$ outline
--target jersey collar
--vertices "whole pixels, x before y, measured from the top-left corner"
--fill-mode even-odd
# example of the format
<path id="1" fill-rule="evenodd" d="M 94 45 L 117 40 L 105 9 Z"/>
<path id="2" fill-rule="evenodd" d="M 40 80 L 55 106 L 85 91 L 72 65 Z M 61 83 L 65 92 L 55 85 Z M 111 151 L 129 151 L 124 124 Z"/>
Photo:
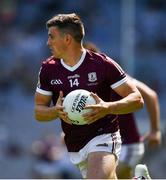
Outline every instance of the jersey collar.
<path id="1" fill-rule="evenodd" d="M 64 63 L 63 59 L 61 59 L 61 62 L 62 66 L 63 66 L 70 71 L 75 71 L 83 62 L 85 58 L 86 54 L 86 50 L 84 49 L 83 48 L 83 52 L 79 61 L 78 62 L 78 63 L 73 66 L 72 67 Z"/>

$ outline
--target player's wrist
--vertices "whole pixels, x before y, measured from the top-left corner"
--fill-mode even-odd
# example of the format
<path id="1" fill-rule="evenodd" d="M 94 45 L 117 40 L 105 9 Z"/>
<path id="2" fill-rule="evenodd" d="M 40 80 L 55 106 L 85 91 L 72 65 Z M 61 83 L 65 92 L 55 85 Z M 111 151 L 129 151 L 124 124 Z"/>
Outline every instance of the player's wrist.
<path id="1" fill-rule="evenodd" d="M 117 103 L 115 102 L 109 102 L 108 105 L 108 113 L 106 114 L 114 114 L 115 110 L 116 112 Z"/>
<path id="2" fill-rule="evenodd" d="M 50 109 L 50 113 L 51 113 L 53 117 L 54 115 L 54 119 L 58 118 L 58 111 L 56 107 L 57 106 L 52 106 Z"/>

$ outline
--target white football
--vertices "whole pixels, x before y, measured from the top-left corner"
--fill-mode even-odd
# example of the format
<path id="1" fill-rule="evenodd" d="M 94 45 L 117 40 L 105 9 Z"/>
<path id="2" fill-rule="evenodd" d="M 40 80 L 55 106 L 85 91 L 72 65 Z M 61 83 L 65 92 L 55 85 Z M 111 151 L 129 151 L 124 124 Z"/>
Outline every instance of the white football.
<path id="1" fill-rule="evenodd" d="M 63 103 L 64 109 L 68 114 L 68 118 L 71 120 L 72 124 L 78 125 L 82 125 L 86 124 L 86 121 L 84 121 L 84 117 L 82 116 L 83 114 L 88 112 L 92 110 L 88 109 L 84 109 L 85 105 L 91 105 L 96 104 L 96 102 L 94 98 L 89 94 L 92 94 L 88 91 L 83 89 L 79 89 L 77 90 L 71 91 L 64 99 Z"/>

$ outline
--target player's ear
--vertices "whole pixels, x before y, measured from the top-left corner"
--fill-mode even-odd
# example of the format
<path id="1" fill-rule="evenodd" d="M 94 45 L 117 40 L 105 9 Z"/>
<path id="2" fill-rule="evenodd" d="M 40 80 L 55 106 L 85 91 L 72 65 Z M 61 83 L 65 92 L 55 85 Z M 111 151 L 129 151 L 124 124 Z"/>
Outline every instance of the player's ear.
<path id="1" fill-rule="evenodd" d="M 70 34 L 66 34 L 65 36 L 65 40 L 67 44 L 70 44 L 72 40 L 72 36 Z"/>

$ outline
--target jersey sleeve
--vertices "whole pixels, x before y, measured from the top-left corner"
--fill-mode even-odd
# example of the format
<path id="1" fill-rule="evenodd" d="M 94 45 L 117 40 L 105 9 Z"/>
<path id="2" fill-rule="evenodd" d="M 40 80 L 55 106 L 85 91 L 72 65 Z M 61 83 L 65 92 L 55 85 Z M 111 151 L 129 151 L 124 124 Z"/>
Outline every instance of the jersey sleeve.
<path id="1" fill-rule="evenodd" d="M 44 95 L 52 95 L 52 91 L 50 90 L 49 79 L 48 75 L 47 68 L 44 63 L 43 65 L 42 63 L 42 65 L 39 71 L 38 76 L 38 81 L 36 91 L 37 92 Z"/>
<path id="2" fill-rule="evenodd" d="M 119 64 L 110 58 L 108 57 L 106 57 L 107 61 L 107 63 L 108 63 L 106 68 L 107 70 L 107 77 L 109 80 L 110 86 L 113 90 L 114 89 L 119 86 L 126 82 L 127 80 L 127 76 L 123 69 L 121 68 Z"/>

